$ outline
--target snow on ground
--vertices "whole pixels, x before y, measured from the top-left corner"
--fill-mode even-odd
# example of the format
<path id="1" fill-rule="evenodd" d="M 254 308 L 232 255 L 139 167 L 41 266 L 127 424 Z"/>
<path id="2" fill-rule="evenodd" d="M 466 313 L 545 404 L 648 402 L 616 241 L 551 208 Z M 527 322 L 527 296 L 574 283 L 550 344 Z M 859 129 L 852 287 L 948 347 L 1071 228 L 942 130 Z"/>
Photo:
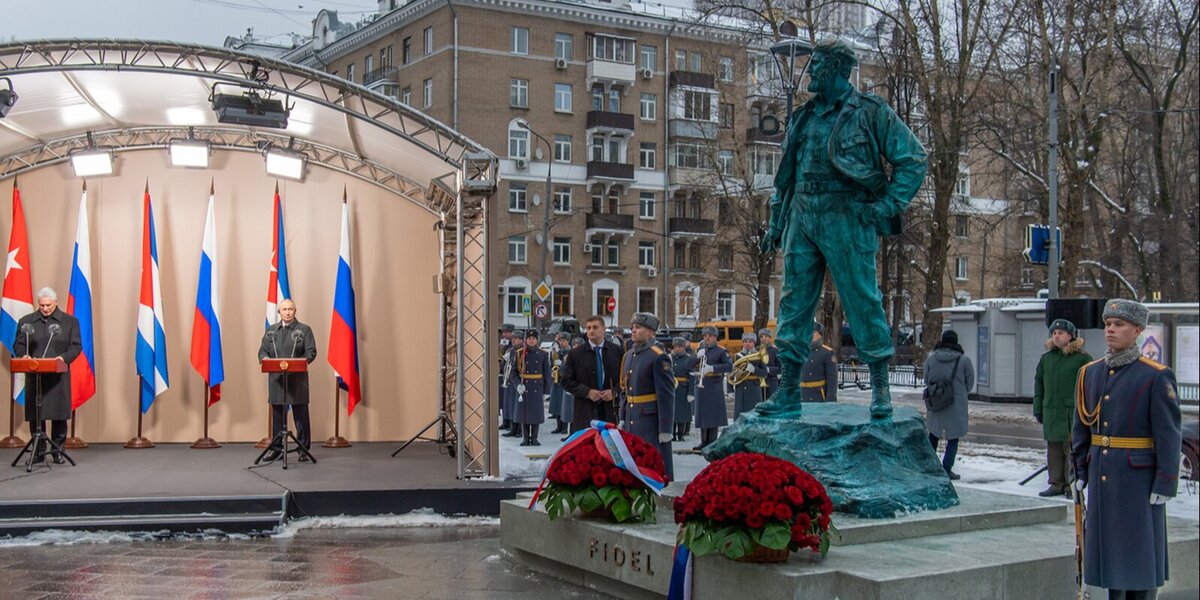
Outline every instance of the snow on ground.
<path id="1" fill-rule="evenodd" d="M 310 517 L 291 520 L 275 530 L 271 537 L 279 539 L 294 537 L 300 530 L 322 528 L 361 528 L 434 527 L 491 526 L 499 525 L 498 517 L 472 516 L 448 516 L 437 513 L 429 508 L 421 508 L 408 513 L 365 516 L 348 516 L 344 515 L 324 517 Z"/>
<path id="2" fill-rule="evenodd" d="M 73 545 L 141 542 L 165 539 L 197 540 L 234 539 L 249 539 L 250 536 L 243 534 L 228 534 L 215 529 L 194 533 L 172 533 L 167 530 L 150 532 L 100 531 L 85 531 L 52 529 L 32 533 L 25 536 L 14 537 L 10 536 L 0 537 L 0 548 L 52 545 Z"/>

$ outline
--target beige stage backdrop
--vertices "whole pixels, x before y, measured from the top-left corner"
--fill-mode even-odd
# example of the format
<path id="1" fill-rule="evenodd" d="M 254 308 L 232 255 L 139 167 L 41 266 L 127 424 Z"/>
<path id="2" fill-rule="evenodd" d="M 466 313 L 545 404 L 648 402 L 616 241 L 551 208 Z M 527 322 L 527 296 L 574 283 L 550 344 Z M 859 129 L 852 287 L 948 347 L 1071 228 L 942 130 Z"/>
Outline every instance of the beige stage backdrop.
<path id="1" fill-rule="evenodd" d="M 124 442 L 135 434 L 138 396 L 134 359 L 140 266 L 143 189 L 147 181 L 154 206 L 169 363 L 170 390 L 159 396 L 145 417 L 144 434 L 155 442 L 192 442 L 202 434 L 204 383 L 189 363 L 189 353 L 203 231 L 210 181 L 215 181 L 220 307 L 225 373 L 221 400 L 210 409 L 210 435 L 220 442 L 257 441 L 267 433 L 266 381 L 255 360 L 264 328 L 266 290 L 271 253 L 272 195 L 276 180 L 265 175 L 263 157 L 243 152 L 214 152 L 210 170 L 171 168 L 165 150 L 120 153 L 115 176 L 88 180 L 98 393 L 77 412 L 77 434 L 88 442 Z M 341 397 L 341 433 L 351 441 L 396 440 L 411 436 L 436 415 L 439 381 L 437 296 L 432 289 L 440 252 L 432 214 L 396 194 L 312 164 L 303 183 L 279 181 L 284 215 L 290 284 L 300 320 L 313 327 L 320 354 L 310 367 L 311 411 L 314 444 L 333 434 L 334 376 L 326 355 L 339 244 L 342 189 L 348 187 L 363 401 L 347 419 L 344 392 Z M 34 290 L 53 286 L 65 311 L 81 185 L 66 163 L 20 175 L 19 182 L 28 228 Z M 0 184 L 3 244 L 7 244 L 12 223 L 11 178 Z M 2 350 L 4 381 L 10 381 L 7 351 Z"/>

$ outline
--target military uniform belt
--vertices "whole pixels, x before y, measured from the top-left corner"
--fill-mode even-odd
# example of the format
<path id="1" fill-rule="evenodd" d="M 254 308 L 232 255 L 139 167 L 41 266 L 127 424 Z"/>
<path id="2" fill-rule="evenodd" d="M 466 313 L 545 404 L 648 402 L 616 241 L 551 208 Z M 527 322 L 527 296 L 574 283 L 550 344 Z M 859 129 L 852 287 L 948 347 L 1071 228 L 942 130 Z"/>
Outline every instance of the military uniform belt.
<path id="1" fill-rule="evenodd" d="M 723 375 L 719 373 L 714 373 L 710 372 L 705 375 L 705 377 L 720 377 Z"/>
<path id="2" fill-rule="evenodd" d="M 689 379 L 689 377 L 675 377 L 676 382 L 687 382 Z"/>
<path id="3" fill-rule="evenodd" d="M 539 380 L 543 378 L 543 374 L 532 374 L 528 375 L 524 374 L 520 374 L 522 379 L 531 380 Z"/>
<path id="4" fill-rule="evenodd" d="M 795 186 L 796 193 L 809 194 L 813 194 L 831 192 L 862 192 L 863 188 L 851 182 L 834 179 L 829 179 L 825 180 L 816 180 L 796 181 Z"/>
<path id="5" fill-rule="evenodd" d="M 745 381 L 757 381 L 761 378 L 760 377 L 752 375 L 748 375 L 744 380 Z"/>
<path id="6" fill-rule="evenodd" d="M 800 387 L 803 388 L 823 388 L 826 384 L 826 380 L 820 380 L 816 381 L 809 381 L 801 382 Z"/>
<path id="7" fill-rule="evenodd" d="M 657 400 L 657 396 L 654 392 L 649 394 L 633 395 L 626 396 L 629 404 L 636 404 L 653 402 Z"/>
<path id="8" fill-rule="evenodd" d="M 1116 437 L 1092 434 L 1090 444 L 1107 448 L 1130 449 L 1149 449 L 1154 447 L 1153 438 Z"/>

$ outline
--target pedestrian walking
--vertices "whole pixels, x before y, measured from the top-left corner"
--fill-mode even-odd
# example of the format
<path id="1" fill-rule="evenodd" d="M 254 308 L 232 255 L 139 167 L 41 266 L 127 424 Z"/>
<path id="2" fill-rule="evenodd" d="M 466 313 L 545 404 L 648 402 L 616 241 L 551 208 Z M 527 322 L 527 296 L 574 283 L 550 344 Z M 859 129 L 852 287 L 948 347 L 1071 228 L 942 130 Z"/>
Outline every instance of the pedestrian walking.
<path id="1" fill-rule="evenodd" d="M 975 374 L 972 361 L 964 355 L 957 333 L 951 329 L 942 333 L 940 342 L 926 360 L 924 370 L 927 385 L 941 381 L 950 383 L 953 393 L 953 401 L 939 410 L 929 410 L 926 419 L 930 442 L 936 454 L 940 440 L 947 440 L 942 465 L 950 480 L 957 480 L 961 477 L 952 470 L 955 461 L 960 438 L 968 433 L 968 393 L 974 387 Z"/>

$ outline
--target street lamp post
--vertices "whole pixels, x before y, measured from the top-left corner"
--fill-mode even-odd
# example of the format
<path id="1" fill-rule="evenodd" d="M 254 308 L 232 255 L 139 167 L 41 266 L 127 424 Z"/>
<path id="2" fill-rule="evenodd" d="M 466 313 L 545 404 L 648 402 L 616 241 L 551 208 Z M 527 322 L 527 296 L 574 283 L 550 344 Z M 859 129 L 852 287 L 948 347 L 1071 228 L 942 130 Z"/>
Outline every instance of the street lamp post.
<path id="1" fill-rule="evenodd" d="M 541 273 L 539 279 L 539 283 L 534 285 L 534 292 L 536 295 L 536 287 L 546 280 L 547 274 L 547 260 L 550 242 L 549 237 L 550 209 L 553 200 L 552 179 L 551 175 L 553 160 L 553 145 L 549 140 L 532 129 L 525 120 L 517 120 L 517 126 L 527 131 L 538 139 L 546 144 L 547 148 L 546 161 L 547 165 L 545 198 L 543 202 L 544 210 L 542 237 L 542 246 Z M 542 318 L 537 318 L 539 327 L 544 325 Z"/>
<path id="2" fill-rule="evenodd" d="M 787 105 L 786 119 L 790 119 L 793 109 L 794 99 L 798 86 L 803 74 L 799 77 L 795 77 L 795 64 L 798 57 L 812 54 L 813 48 L 811 44 L 796 37 L 788 37 L 772 45 L 770 50 L 779 74 L 786 95 Z"/>

